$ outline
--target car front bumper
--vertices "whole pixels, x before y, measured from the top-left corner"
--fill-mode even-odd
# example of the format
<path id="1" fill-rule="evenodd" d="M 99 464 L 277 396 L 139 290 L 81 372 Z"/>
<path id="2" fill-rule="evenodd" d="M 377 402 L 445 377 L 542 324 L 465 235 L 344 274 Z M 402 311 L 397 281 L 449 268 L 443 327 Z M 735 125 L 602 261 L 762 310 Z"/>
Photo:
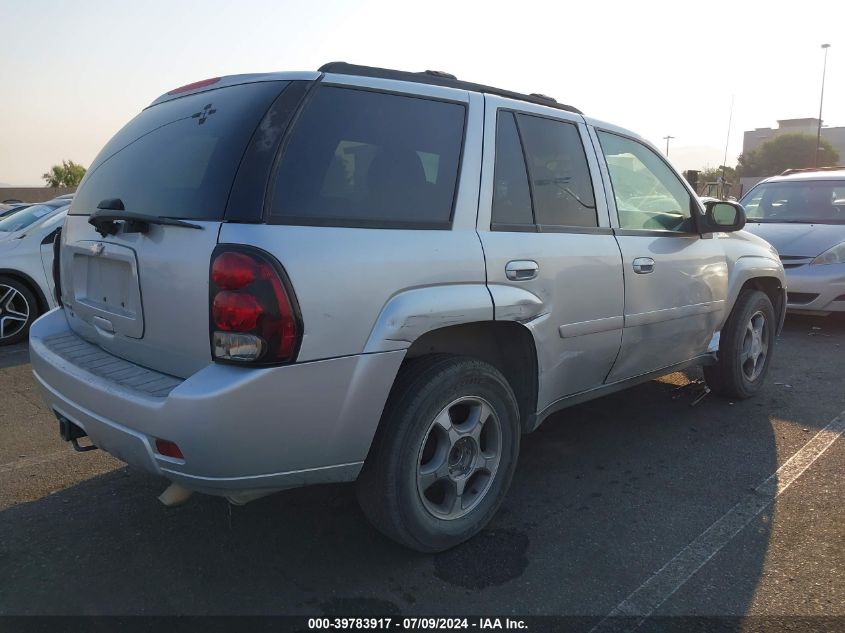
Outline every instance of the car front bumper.
<path id="1" fill-rule="evenodd" d="M 189 489 L 245 501 L 276 490 L 317 483 L 353 480 L 357 476 L 369 449 L 389 391 L 405 351 L 360 355 L 268 368 L 246 368 L 212 363 L 185 380 L 151 371 L 110 355 L 76 335 L 69 327 L 63 311 L 57 308 L 34 322 L 30 334 L 30 352 L 34 375 L 51 410 L 82 428 L 95 445 L 127 463 L 165 477 Z M 177 459 L 158 454 L 155 447 L 157 437 L 177 443 L 185 458 Z"/>
<path id="2" fill-rule="evenodd" d="M 822 314 L 845 311 L 845 263 L 840 264 L 808 265 L 787 269 L 786 273 L 788 292 L 788 298 L 787 309 L 792 312 L 801 312 Z"/>

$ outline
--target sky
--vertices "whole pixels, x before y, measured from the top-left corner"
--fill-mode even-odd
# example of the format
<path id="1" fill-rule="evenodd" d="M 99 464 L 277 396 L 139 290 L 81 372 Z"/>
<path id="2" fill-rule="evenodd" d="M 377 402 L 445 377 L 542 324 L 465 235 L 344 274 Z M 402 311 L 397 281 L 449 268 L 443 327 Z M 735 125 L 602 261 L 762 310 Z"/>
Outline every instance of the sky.
<path id="1" fill-rule="evenodd" d="M 698 2 L 645 0 L 570 2 L 386 1 L 180 0 L 0 0 L 0 183 L 22 186 L 43 186 L 42 173 L 65 158 L 88 166 L 101 148 L 120 127 L 163 92 L 200 79 L 229 74 L 285 70 L 313 70 L 331 60 L 408 70 L 442 69 L 466 80 L 528 93 L 541 91 L 592 116 L 632 129 L 665 150 L 664 136 L 672 135 L 669 158 L 680 170 L 722 164 L 733 96 L 734 104 L 728 147 L 728 164 L 734 165 L 742 147 L 742 130 L 775 126 L 778 119 L 818 116 L 824 42 L 829 44 L 823 119 L 826 125 L 845 126 L 845 2 L 838 0 L 793 2 L 744 0 Z"/>

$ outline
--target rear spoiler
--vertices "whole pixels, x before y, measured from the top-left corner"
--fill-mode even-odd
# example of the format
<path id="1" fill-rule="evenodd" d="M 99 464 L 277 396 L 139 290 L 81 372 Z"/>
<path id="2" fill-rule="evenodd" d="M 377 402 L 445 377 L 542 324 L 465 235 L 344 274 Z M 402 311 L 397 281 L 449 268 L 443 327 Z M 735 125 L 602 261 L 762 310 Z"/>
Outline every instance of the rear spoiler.
<path id="1" fill-rule="evenodd" d="M 191 83 L 171 90 L 154 100 L 147 108 L 169 101 L 186 96 L 237 85 L 259 82 L 278 81 L 294 81 L 298 80 L 313 81 L 321 76 L 321 72 L 311 71 L 303 72 L 286 72 L 264 73 L 233 75 Z"/>

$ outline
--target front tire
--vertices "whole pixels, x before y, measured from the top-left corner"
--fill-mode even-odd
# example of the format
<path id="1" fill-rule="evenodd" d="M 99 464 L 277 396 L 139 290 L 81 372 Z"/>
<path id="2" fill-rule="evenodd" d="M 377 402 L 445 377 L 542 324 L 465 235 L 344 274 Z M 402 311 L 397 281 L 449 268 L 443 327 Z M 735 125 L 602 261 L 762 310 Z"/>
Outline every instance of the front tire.
<path id="1" fill-rule="evenodd" d="M 410 548 L 423 552 L 436 552 L 448 549 L 472 537 L 486 525 L 498 509 L 508 489 L 516 466 L 520 439 L 519 413 L 515 397 L 508 383 L 498 370 L 486 363 L 470 358 L 445 355 L 432 355 L 409 361 L 401 368 L 385 409 L 380 427 L 357 484 L 358 499 L 363 511 L 373 525 L 387 536 Z"/>
<path id="2" fill-rule="evenodd" d="M 751 397 L 760 389 L 768 372 L 775 341 L 775 330 L 777 322 L 772 303 L 766 294 L 760 291 L 748 289 L 741 293 L 721 333 L 718 364 L 704 367 L 705 381 L 713 392 L 729 398 L 744 399 Z"/>
<path id="3" fill-rule="evenodd" d="M 26 340 L 31 323 L 38 317 L 38 304 L 36 298 L 27 286 L 12 278 L 0 276 L 0 346 L 10 345 Z"/>

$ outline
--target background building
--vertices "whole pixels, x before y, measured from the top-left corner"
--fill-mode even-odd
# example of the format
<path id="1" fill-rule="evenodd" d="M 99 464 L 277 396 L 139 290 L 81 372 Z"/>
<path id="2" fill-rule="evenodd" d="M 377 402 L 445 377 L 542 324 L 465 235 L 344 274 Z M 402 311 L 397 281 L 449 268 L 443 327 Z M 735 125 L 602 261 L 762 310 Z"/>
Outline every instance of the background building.
<path id="1" fill-rule="evenodd" d="M 819 118 L 800 118 L 794 119 L 777 120 L 778 128 L 765 127 L 743 132 L 743 154 L 757 149 L 764 143 L 783 134 L 807 134 L 815 137 L 818 129 Z M 839 156 L 839 164 L 845 164 L 845 127 L 821 127 L 821 138 L 829 142 Z M 740 178 L 740 191 L 743 193 L 765 177 L 760 176 L 746 177 Z"/>
<path id="2" fill-rule="evenodd" d="M 756 149 L 765 142 L 783 134 L 808 134 L 813 136 L 817 135 L 818 118 L 800 118 L 796 119 L 777 120 L 778 128 L 757 128 L 752 131 L 745 131 L 743 137 L 743 154 Z M 839 155 L 841 162 L 845 162 L 845 127 L 821 127 L 821 138 L 828 141 Z"/>

